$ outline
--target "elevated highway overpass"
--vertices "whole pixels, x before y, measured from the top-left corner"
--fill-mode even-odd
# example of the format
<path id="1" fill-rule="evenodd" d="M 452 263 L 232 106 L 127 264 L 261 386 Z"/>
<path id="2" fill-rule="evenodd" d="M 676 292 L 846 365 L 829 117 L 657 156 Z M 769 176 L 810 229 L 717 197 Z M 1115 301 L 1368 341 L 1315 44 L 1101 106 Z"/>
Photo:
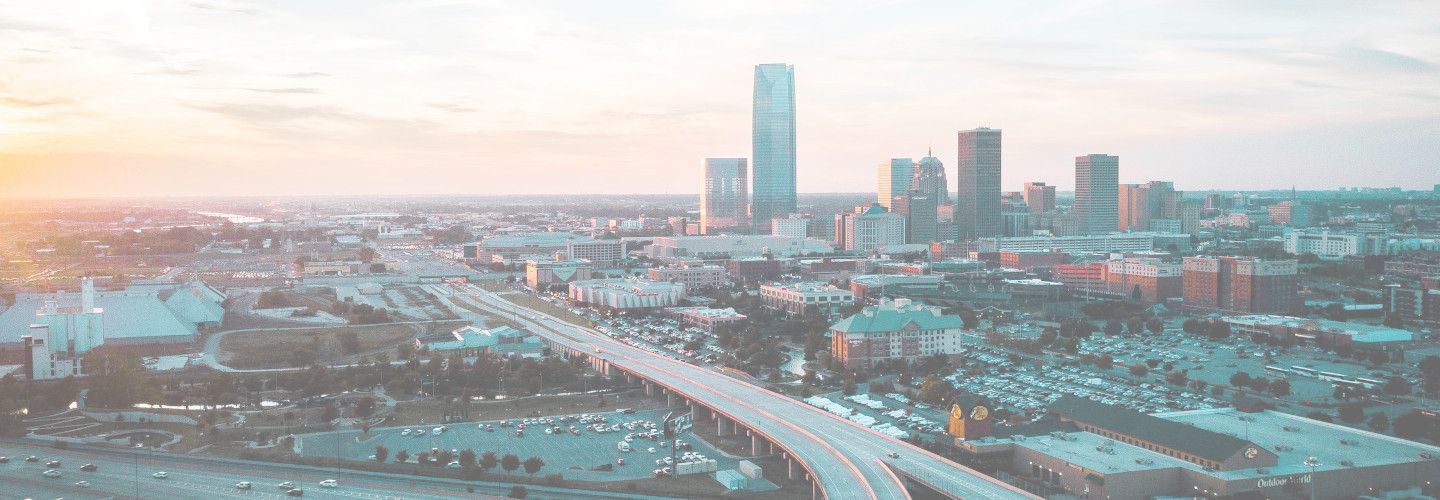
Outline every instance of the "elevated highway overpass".
<path id="1" fill-rule="evenodd" d="M 659 390 L 674 404 L 686 404 L 694 409 L 696 418 L 714 421 L 720 434 L 750 436 L 752 452 L 759 454 L 778 453 L 786 460 L 789 478 L 811 481 L 813 497 L 831 499 L 910 499 L 905 480 L 920 484 L 951 498 L 984 499 L 1037 498 L 1024 491 L 905 442 L 858 425 L 804 403 L 719 372 L 641 350 L 589 328 L 581 327 L 506 300 L 500 295 L 467 284 L 455 298 L 511 315 L 516 321 L 546 339 L 547 344 L 559 352 L 588 358 L 596 370 L 613 375 L 623 375 L 640 380 L 652 394 Z"/>

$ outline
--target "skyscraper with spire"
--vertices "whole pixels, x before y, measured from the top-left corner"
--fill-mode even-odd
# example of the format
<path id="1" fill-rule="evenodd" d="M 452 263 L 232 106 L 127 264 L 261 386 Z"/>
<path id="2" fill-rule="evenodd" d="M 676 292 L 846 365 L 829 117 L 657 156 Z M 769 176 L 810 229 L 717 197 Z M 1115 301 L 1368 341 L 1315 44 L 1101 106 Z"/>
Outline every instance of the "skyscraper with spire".
<path id="1" fill-rule="evenodd" d="M 771 220 L 796 211 L 796 127 L 794 73 L 793 65 L 783 64 L 761 64 L 755 66 L 752 117 L 752 151 L 751 214 L 755 231 L 766 232 L 771 226 Z"/>
<path id="2" fill-rule="evenodd" d="M 914 173 L 912 184 L 912 189 L 929 196 L 939 205 L 947 205 L 951 203 L 948 194 L 948 184 L 943 164 L 939 159 L 933 156 L 933 150 L 927 150 L 927 156 L 921 159 Z"/>

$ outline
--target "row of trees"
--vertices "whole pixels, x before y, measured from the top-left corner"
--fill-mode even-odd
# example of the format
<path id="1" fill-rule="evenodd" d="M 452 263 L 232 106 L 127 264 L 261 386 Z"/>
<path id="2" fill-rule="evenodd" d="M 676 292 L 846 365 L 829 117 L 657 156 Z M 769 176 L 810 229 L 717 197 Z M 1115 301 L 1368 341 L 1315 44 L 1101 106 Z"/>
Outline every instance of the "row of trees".
<path id="1" fill-rule="evenodd" d="M 522 461 L 517 455 L 507 453 L 502 456 L 491 450 L 477 455 L 474 449 L 464 449 L 457 455 L 448 450 L 440 450 L 434 453 L 422 451 L 414 455 L 417 462 L 423 465 L 436 465 L 441 466 L 456 462 L 463 469 L 473 469 L 478 468 L 488 473 L 497 467 L 509 474 L 523 468 L 526 473 L 532 476 L 540 471 L 547 463 L 536 455 Z M 390 450 L 382 444 L 375 448 L 374 460 L 379 463 L 385 463 L 390 456 Z M 412 456 L 406 449 L 395 452 L 394 459 L 396 463 L 406 463 Z"/>

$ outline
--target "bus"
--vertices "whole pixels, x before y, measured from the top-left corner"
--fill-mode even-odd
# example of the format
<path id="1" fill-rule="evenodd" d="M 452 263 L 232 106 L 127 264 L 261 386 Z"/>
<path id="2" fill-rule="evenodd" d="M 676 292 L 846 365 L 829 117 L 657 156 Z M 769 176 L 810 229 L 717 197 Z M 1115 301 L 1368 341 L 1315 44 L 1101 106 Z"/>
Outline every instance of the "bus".
<path id="1" fill-rule="evenodd" d="M 1315 377 L 1313 376 L 1318 376 L 1319 372 L 1315 369 L 1299 366 L 1291 366 L 1291 370 L 1295 373 Z"/>
<path id="2" fill-rule="evenodd" d="M 1289 375 L 1292 371 L 1276 366 L 1265 366 L 1264 369 L 1265 371 L 1282 375 Z"/>

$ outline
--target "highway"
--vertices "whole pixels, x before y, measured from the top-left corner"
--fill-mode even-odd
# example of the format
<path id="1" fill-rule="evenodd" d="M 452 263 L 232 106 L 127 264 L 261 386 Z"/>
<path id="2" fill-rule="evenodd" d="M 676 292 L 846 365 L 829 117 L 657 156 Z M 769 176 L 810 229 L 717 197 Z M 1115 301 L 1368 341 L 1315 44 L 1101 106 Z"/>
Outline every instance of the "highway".
<path id="1" fill-rule="evenodd" d="M 891 467 L 956 498 L 1038 498 L 1014 487 L 909 444 L 858 425 L 788 397 L 714 371 L 637 349 L 592 329 L 580 327 L 511 302 L 498 295 L 468 284 L 462 296 L 499 312 L 519 312 L 518 320 L 526 327 L 561 344 L 599 358 L 625 370 L 671 388 L 682 395 L 721 412 L 734 421 L 755 429 L 813 470 L 824 495 L 831 500 L 855 498 L 892 499 L 910 498 L 908 493 Z M 888 458 L 890 451 L 899 454 L 899 458 Z"/>
<path id="2" fill-rule="evenodd" d="M 0 456 L 10 457 L 9 463 L 0 464 L 0 498 L 156 498 L 179 499 L 248 498 L 288 498 L 278 484 L 289 480 L 304 491 L 303 498 L 390 499 L 446 499 L 460 497 L 501 498 L 511 490 L 509 485 L 325 468 L 201 457 L 131 449 L 79 447 L 61 450 L 26 440 L 0 440 Z M 527 486 L 530 499 L 609 499 L 634 498 L 622 494 Z M 61 478 L 42 477 L 46 460 L 61 460 Z M 339 480 L 339 488 L 323 488 L 317 483 L 331 478 Z M 241 481 L 252 482 L 252 490 L 240 490 L 234 486 Z M 99 469 L 93 472 L 79 471 L 82 464 L 95 464 Z M 166 471 L 169 477 L 161 480 L 151 476 L 158 471 Z M 39 462 L 29 463 L 23 459 L 30 455 L 38 456 Z M 91 483 L 88 488 L 75 485 L 82 480 Z M 475 494 L 466 493 L 466 487 L 474 487 Z"/>

